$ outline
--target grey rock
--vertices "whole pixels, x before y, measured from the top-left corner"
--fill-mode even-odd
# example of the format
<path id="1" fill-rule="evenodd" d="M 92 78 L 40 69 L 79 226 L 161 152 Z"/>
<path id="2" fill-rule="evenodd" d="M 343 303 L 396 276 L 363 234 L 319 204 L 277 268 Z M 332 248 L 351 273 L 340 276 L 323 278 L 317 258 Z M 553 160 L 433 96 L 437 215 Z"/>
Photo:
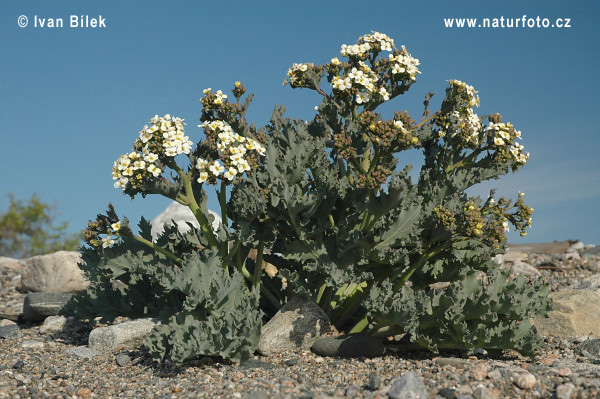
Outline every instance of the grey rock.
<path id="1" fill-rule="evenodd" d="M 504 264 L 505 260 L 504 261 L 504 256 L 503 254 L 499 254 L 495 256 L 491 259 L 497 264 L 500 265 L 500 266 Z"/>
<path id="2" fill-rule="evenodd" d="M 49 316 L 57 316 L 60 310 L 68 301 L 72 295 L 71 293 L 50 292 L 32 292 L 27 294 L 23 303 L 23 317 L 26 321 L 35 322 L 44 320 Z"/>
<path id="3" fill-rule="evenodd" d="M 74 395 L 76 396 L 77 391 L 78 393 L 78 388 L 73 385 L 74 384 L 70 384 L 66 386 L 65 389 L 70 395 Z"/>
<path id="4" fill-rule="evenodd" d="M 473 396 L 470 394 L 458 394 L 460 395 L 456 396 L 456 399 L 473 399 Z"/>
<path id="5" fill-rule="evenodd" d="M 319 306 L 304 296 L 296 295 L 291 298 L 262 328 L 258 349 L 261 354 L 268 355 L 289 352 L 297 352 L 303 350 L 309 349 L 315 340 L 330 330 L 330 323 L 326 315 Z"/>
<path id="6" fill-rule="evenodd" d="M 21 337 L 21 333 L 20 328 L 16 325 L 7 325 L 9 326 L 4 326 L 0 327 L 0 339 L 17 339 Z"/>
<path id="7" fill-rule="evenodd" d="M 527 263 L 521 261 L 517 261 L 513 263 L 513 264 L 510 268 L 510 272 L 513 274 L 521 275 L 522 274 L 528 276 L 541 276 L 541 272 L 534 267 Z"/>
<path id="8" fill-rule="evenodd" d="M 527 261 L 528 259 L 528 255 L 527 253 L 522 251 L 509 248 L 506 253 L 503 257 L 505 263 L 508 262 Z"/>
<path id="9" fill-rule="evenodd" d="M 350 335 L 343 335 L 331 337 L 323 337 L 316 340 L 311 347 L 311 351 L 320 356 L 351 358 L 362 357 L 371 358 L 381 356 L 385 353 L 385 345 L 379 340 L 367 335 L 356 334 Z"/>
<path id="10" fill-rule="evenodd" d="M 439 357 L 434 360 L 435 364 L 442 366 L 446 365 L 463 368 L 471 364 L 472 363 L 470 360 L 466 359 L 457 358 L 443 357 Z"/>
<path id="11" fill-rule="evenodd" d="M 589 289 L 598 292 L 600 289 L 600 274 L 596 274 L 586 278 L 582 279 L 580 286 L 580 288 L 585 289 Z"/>
<path id="12" fill-rule="evenodd" d="M 600 294 L 590 290 L 582 289 L 579 290 L 568 290 L 550 293 L 549 296 L 553 301 L 553 310 L 549 312 L 548 318 L 536 318 L 532 319 L 533 323 L 541 336 L 553 336 L 566 338 L 587 335 L 595 337 L 600 337 Z"/>
<path id="13" fill-rule="evenodd" d="M 585 247 L 585 245 L 580 241 L 578 241 L 574 243 L 567 249 L 567 252 L 575 252 L 583 250 Z"/>
<path id="14" fill-rule="evenodd" d="M 438 391 L 438 395 L 443 398 L 448 399 L 454 399 L 456 396 L 456 390 L 451 388 L 442 388 Z"/>
<path id="15" fill-rule="evenodd" d="M 249 393 L 243 396 L 242 399 L 270 399 L 271 397 L 268 392 L 269 391 L 263 390 L 257 390 Z"/>
<path id="16" fill-rule="evenodd" d="M 595 358 L 596 359 L 600 359 L 600 339 L 589 339 L 580 344 L 574 348 L 575 352 L 587 357 Z"/>
<path id="17" fill-rule="evenodd" d="M 25 362 L 21 360 L 19 360 L 13 364 L 12 368 L 16 370 L 21 370 L 25 366 Z"/>
<path id="18" fill-rule="evenodd" d="M 21 270 L 23 266 L 23 262 L 21 260 L 8 257 L 6 257 L 0 256 L 0 270 L 5 269 L 17 270 Z"/>
<path id="19" fill-rule="evenodd" d="M 575 260 L 579 260 L 581 257 L 579 253 L 580 252 L 574 251 L 576 252 L 568 252 L 561 254 L 556 255 L 556 257 L 557 259 L 562 261 Z"/>
<path id="20" fill-rule="evenodd" d="M 389 399 L 428 399 L 429 395 L 422 379 L 416 372 L 412 371 L 404 374 L 393 382 L 388 392 Z"/>
<path id="21" fill-rule="evenodd" d="M 572 383 L 565 383 L 567 384 L 562 384 L 557 386 L 556 388 L 555 395 L 554 394 L 555 399 L 571 399 L 572 395 L 576 392 L 576 388 L 574 384 Z"/>
<path id="22" fill-rule="evenodd" d="M 123 367 L 132 361 L 131 357 L 127 354 L 125 353 L 121 353 L 116 356 L 116 362 L 118 366 Z"/>
<path id="23" fill-rule="evenodd" d="M 147 337 L 158 323 L 158 319 L 153 319 L 145 318 L 128 321 L 118 324 L 94 329 L 90 333 L 88 341 L 88 345 L 90 348 L 100 352 L 107 352 L 116 350 L 125 347 L 138 344 Z"/>
<path id="24" fill-rule="evenodd" d="M 26 260 L 22 272 L 21 284 L 23 289 L 27 291 L 40 292 L 76 292 L 85 289 L 89 283 L 84 279 L 82 271 L 79 267 L 77 263 L 82 262 L 80 253 L 72 251 L 61 251 L 50 254 L 35 256 Z"/>
<path id="25" fill-rule="evenodd" d="M 93 349 L 84 346 L 80 346 L 78 347 L 74 347 L 68 348 L 65 352 L 66 355 L 83 359 L 91 359 L 102 354 Z"/>
<path id="26" fill-rule="evenodd" d="M 67 319 L 63 316 L 58 315 L 56 316 L 49 316 L 45 319 L 43 323 L 39 328 L 39 333 L 43 335 L 52 334 L 57 333 L 63 330 L 63 329 L 67 323 Z"/>
<path id="27" fill-rule="evenodd" d="M 481 384 L 476 387 L 473 390 L 472 396 L 476 399 L 497 399 L 497 395 L 494 394 L 483 385 Z"/>
<path id="28" fill-rule="evenodd" d="M 375 373 L 371 373 L 370 372 L 368 381 L 367 388 L 372 391 L 378 390 L 381 386 L 381 380 L 379 376 Z"/>
<path id="29" fill-rule="evenodd" d="M 587 267 L 588 269 L 589 270 L 595 273 L 596 273 L 600 272 L 600 261 L 592 261 L 594 262 L 589 262 Z"/>
<path id="30" fill-rule="evenodd" d="M 21 343 L 21 348 L 26 349 L 33 349 L 31 350 L 39 349 L 43 349 L 44 347 L 44 343 L 40 341 L 32 340 L 26 340 Z"/>
<path id="31" fill-rule="evenodd" d="M 276 370 L 281 368 L 281 366 L 275 365 L 276 364 L 264 362 L 256 359 L 249 359 L 239 364 L 241 369 L 255 369 L 272 370 Z"/>
<path id="32" fill-rule="evenodd" d="M 155 241 L 159 234 L 164 231 L 164 226 L 176 224 L 179 231 L 184 233 L 190 230 L 188 223 L 190 223 L 197 228 L 200 227 L 198 222 L 191 210 L 186 206 L 184 206 L 176 202 L 172 202 L 166 209 L 151 221 L 152 231 L 152 237 Z M 211 214 L 214 219 L 212 222 L 212 228 L 216 231 L 219 227 L 221 223 L 221 219 L 219 215 L 209 209 L 210 216 Z"/>
<path id="33" fill-rule="evenodd" d="M 586 255 L 590 257 L 595 256 L 600 256 L 600 246 L 593 246 L 595 247 L 586 248 L 581 254 L 582 256 L 586 256 Z"/>

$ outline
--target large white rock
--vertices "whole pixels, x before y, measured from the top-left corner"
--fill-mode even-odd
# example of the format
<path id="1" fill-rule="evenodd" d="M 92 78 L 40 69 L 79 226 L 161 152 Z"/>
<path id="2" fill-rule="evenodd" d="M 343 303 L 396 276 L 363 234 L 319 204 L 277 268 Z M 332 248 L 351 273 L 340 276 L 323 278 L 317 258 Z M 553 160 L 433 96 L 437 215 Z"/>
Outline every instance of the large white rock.
<path id="1" fill-rule="evenodd" d="M 187 223 L 191 223 L 195 227 L 200 228 L 199 224 L 191 210 L 186 206 L 184 206 L 176 202 L 173 202 L 151 222 L 152 228 L 152 237 L 155 241 L 159 234 L 164 231 L 164 226 L 176 224 L 180 232 L 185 233 L 190 229 Z M 209 213 L 214 216 L 214 220 L 212 223 L 213 230 L 217 230 L 221 222 L 220 216 L 209 209 Z"/>
<path id="2" fill-rule="evenodd" d="M 88 340 L 88 347 L 99 352 L 110 352 L 125 347 L 133 346 L 138 344 L 150 335 L 155 326 L 159 323 L 157 319 L 144 318 L 129 321 L 105 327 L 100 327 L 91 331 Z"/>
<path id="3" fill-rule="evenodd" d="M 21 283 L 23 289 L 27 291 L 40 292 L 76 292 L 85 289 L 89 283 L 85 280 L 81 269 L 79 268 L 78 263 L 82 262 L 80 253 L 72 251 L 60 251 L 50 254 L 36 256 L 26 259 L 22 272 Z"/>
<path id="4" fill-rule="evenodd" d="M 587 289 L 580 289 L 578 290 L 568 290 L 550 293 L 549 296 L 553 301 L 553 310 L 549 313 L 548 318 L 537 318 L 533 320 L 533 324 L 537 327 L 538 333 L 543 336 L 551 336 L 568 338 L 586 335 L 594 337 L 600 337 L 600 294 Z"/>

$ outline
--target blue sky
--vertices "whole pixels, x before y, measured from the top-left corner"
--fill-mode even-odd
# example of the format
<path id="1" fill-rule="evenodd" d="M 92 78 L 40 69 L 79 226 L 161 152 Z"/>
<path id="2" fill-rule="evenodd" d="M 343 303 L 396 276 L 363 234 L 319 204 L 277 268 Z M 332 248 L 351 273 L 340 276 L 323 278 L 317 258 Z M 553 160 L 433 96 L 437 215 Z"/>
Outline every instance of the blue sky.
<path id="1" fill-rule="evenodd" d="M 598 122 L 600 9 L 599 1 L 384 1 L 365 2 L 347 1 L 117 1 L 1 0 L 0 5 L 0 128 L 1 211 L 8 205 L 8 191 L 25 200 L 35 192 L 45 201 L 56 204 L 61 219 L 68 222 L 72 231 L 80 230 L 112 201 L 118 212 L 136 223 L 142 215 L 153 219 L 170 201 L 159 197 L 129 199 L 114 188 L 110 172 L 114 159 L 129 150 L 140 129 L 153 115 L 169 113 L 187 119 L 187 133 L 195 142 L 203 137 L 196 125 L 201 112 L 200 98 L 204 88 L 229 90 L 237 79 L 256 95 L 248 117 L 259 125 L 266 123 L 275 104 L 285 103 L 289 116 L 310 119 L 320 98 L 312 93 L 281 87 L 288 67 L 294 62 L 323 63 L 338 55 L 341 43 L 353 44 L 358 37 L 373 30 L 386 33 L 420 60 L 422 74 L 407 94 L 393 101 L 385 110 L 405 110 L 420 116 L 424 95 L 430 91 L 438 92 L 431 104 L 439 107 L 448 79 L 459 79 L 475 86 L 481 99 L 480 114 L 500 113 L 523 133 L 523 143 L 531 155 L 531 161 L 520 172 L 474 190 L 484 196 L 491 187 L 497 187 L 499 194 L 514 197 L 519 190 L 526 193 L 526 202 L 534 208 L 533 227 L 524 239 L 511 234 L 510 242 L 533 242 L 575 239 L 600 245 L 600 170 L 598 152 L 600 145 Z M 445 28 L 444 18 L 523 18 L 570 19 L 570 28 Z M 107 28 L 69 28 L 70 15 L 103 16 Z M 63 18 L 65 27 L 52 29 L 33 26 L 35 18 Z M 28 17 L 29 25 L 23 29 L 17 24 L 20 15 Z M 410 154 L 409 161 L 418 162 L 418 154 Z M 217 209 L 214 195 L 208 206 Z"/>

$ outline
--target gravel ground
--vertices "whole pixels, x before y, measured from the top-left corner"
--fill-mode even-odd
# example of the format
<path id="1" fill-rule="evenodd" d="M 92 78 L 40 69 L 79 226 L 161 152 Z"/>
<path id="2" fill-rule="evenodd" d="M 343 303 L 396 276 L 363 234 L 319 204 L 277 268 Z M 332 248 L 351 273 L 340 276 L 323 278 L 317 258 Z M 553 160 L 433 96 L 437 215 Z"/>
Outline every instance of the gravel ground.
<path id="1" fill-rule="evenodd" d="M 81 397 L 122 398 L 291 398 L 388 398 L 388 391 L 393 381 L 408 371 L 415 371 L 421 376 L 432 398 L 486 399 L 491 398 L 600 398 L 600 362 L 576 354 L 573 348 L 587 337 L 567 339 L 546 338 L 544 351 L 534 361 L 513 352 L 506 352 L 502 358 L 488 358 L 484 355 L 470 356 L 456 352 L 443 352 L 437 355 L 426 352 L 404 353 L 389 347 L 386 356 L 373 359 L 345 359 L 320 357 L 310 352 L 271 356 L 257 356 L 242 364 L 206 358 L 178 367 L 168 363 L 161 365 L 154 363 L 144 347 L 130 348 L 122 352 L 105 354 L 87 359 L 68 354 L 67 349 L 86 345 L 91 324 L 75 323 L 68 331 L 50 336 L 39 335 L 39 324 L 22 324 L 20 339 L 0 339 L 0 398 L 76 398 Z M 552 255 L 529 255 L 529 262 L 538 267 L 553 291 L 577 288 L 582 279 L 596 273 L 597 259 L 560 260 Z M 18 270 L 0 270 L 0 313 L 18 314 L 25 294 L 18 291 Z M 572 391 L 572 396 L 565 396 L 566 391 Z M 5 320 L 0 325 L 10 323 Z"/>

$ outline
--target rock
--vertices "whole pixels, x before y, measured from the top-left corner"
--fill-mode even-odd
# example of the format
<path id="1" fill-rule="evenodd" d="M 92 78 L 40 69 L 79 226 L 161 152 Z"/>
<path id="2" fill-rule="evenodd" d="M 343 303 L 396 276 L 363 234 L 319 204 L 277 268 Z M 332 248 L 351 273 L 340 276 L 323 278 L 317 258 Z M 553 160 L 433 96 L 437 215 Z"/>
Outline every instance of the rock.
<path id="1" fill-rule="evenodd" d="M 271 363 L 265 362 L 255 359 L 249 359 L 245 361 L 240 363 L 240 368 L 243 369 L 253 369 L 274 370 L 281 369 L 281 366 Z"/>
<path id="2" fill-rule="evenodd" d="M 7 325 L 9 326 L 4 326 L 0 327 L 0 339 L 17 339 L 21 337 L 21 333 L 20 328 L 16 325 Z"/>
<path id="3" fill-rule="evenodd" d="M 23 289 L 27 291 L 40 292 L 75 292 L 80 291 L 86 288 L 89 283 L 84 279 L 82 271 L 78 266 L 78 262 L 81 262 L 81 256 L 79 252 L 69 251 L 61 251 L 50 254 L 35 256 L 26 260 L 22 272 L 21 284 Z"/>
<path id="4" fill-rule="evenodd" d="M 68 348 L 65 352 L 67 356 L 71 356 L 76 357 L 83 359 L 91 359 L 102 354 L 93 349 L 84 346 L 80 346 L 78 347 L 74 347 Z"/>
<path id="5" fill-rule="evenodd" d="M 26 340 L 21 343 L 21 348 L 26 349 L 34 349 L 32 350 L 39 349 L 43 349 L 44 347 L 44 343 L 40 341 L 32 340 Z"/>
<path id="6" fill-rule="evenodd" d="M 509 262 L 520 262 L 527 261 L 528 259 L 528 254 L 525 252 L 509 248 L 506 253 L 503 257 L 504 259 L 504 263 Z"/>
<path id="7" fill-rule="evenodd" d="M 73 294 L 69 293 L 49 292 L 31 292 L 25 296 L 23 304 L 23 317 L 26 321 L 35 322 L 44 320 L 46 317 L 58 315 L 61 308 L 66 304 Z"/>
<path id="8" fill-rule="evenodd" d="M 589 262 L 587 267 L 588 269 L 589 270 L 595 273 L 596 273 L 600 272 L 600 261 L 595 261 L 593 262 Z"/>
<path id="9" fill-rule="evenodd" d="M 586 335 L 596 337 L 600 337 L 600 294 L 589 290 L 582 289 L 580 290 L 569 290 L 550 293 L 549 296 L 553 301 L 554 310 L 551 311 L 548 318 L 536 318 L 532 320 L 540 335 L 561 337 L 565 338 Z"/>
<path id="10" fill-rule="evenodd" d="M 191 223 L 195 227 L 200 228 L 199 223 L 189 208 L 176 202 L 172 202 L 166 209 L 151 221 L 152 231 L 152 237 L 155 241 L 159 234 L 164 231 L 164 225 L 171 225 L 176 224 L 180 232 L 184 233 L 190 230 L 190 228 L 187 223 Z M 219 215 L 209 209 L 209 213 L 215 218 L 212 222 L 212 228 L 216 231 L 221 223 L 221 219 Z"/>
<path id="11" fill-rule="evenodd" d="M 438 392 L 438 396 L 439 396 L 446 399 L 452 399 L 456 398 L 456 390 L 453 388 L 441 388 Z"/>
<path id="12" fill-rule="evenodd" d="M 578 241 L 574 243 L 567 249 L 567 252 L 577 252 L 582 250 L 586 247 L 585 246 L 581 241 Z"/>
<path id="13" fill-rule="evenodd" d="M 125 322 L 105 327 L 100 327 L 91 331 L 89 336 L 88 343 L 89 348 L 93 349 L 99 352 L 107 352 L 137 344 L 150 335 L 153 329 L 158 323 L 157 319 L 144 318 Z"/>
<path id="14" fill-rule="evenodd" d="M 596 274 L 586 278 L 582 279 L 580 286 L 580 288 L 585 289 L 587 289 L 600 293 L 600 274 Z"/>
<path id="15" fill-rule="evenodd" d="M 416 372 L 412 371 L 404 374 L 393 382 L 388 392 L 389 399 L 428 399 L 429 395 L 422 379 Z"/>
<path id="16" fill-rule="evenodd" d="M 495 399 L 498 397 L 492 393 L 492 392 L 483 385 L 479 384 L 478 386 L 473 389 L 473 391 L 472 395 L 474 399 Z"/>
<path id="17" fill-rule="evenodd" d="M 369 390 L 374 391 L 378 390 L 381 386 L 381 380 L 379 376 L 375 373 L 370 373 L 369 375 L 367 387 Z"/>
<path id="18" fill-rule="evenodd" d="M 370 358 L 382 356 L 385 351 L 385 346 L 381 341 L 368 335 L 356 334 L 350 335 L 343 335 L 332 337 L 323 337 L 315 340 L 310 350 L 320 356 L 351 358 L 362 357 Z"/>
<path id="19" fill-rule="evenodd" d="M 309 349 L 315 340 L 320 336 L 329 331 L 330 325 L 328 318 L 322 310 L 313 302 L 304 296 L 295 295 L 263 326 L 259 343 L 258 350 L 261 354 L 266 355 L 288 352 L 297 352 L 303 350 Z"/>
<path id="20" fill-rule="evenodd" d="M 443 357 L 439 357 L 434 360 L 434 363 L 441 366 L 448 365 L 454 367 L 458 367 L 463 368 L 467 366 L 472 363 L 471 361 L 467 359 L 455 358 Z"/>
<path id="21" fill-rule="evenodd" d="M 270 399 L 271 397 L 268 392 L 269 391 L 263 390 L 257 390 L 249 393 L 248 393 L 241 398 L 244 399 Z"/>
<path id="22" fill-rule="evenodd" d="M 596 359 L 600 359 L 600 339 L 589 339 L 580 344 L 574 348 L 575 352 L 587 357 L 595 358 Z"/>
<path id="23" fill-rule="evenodd" d="M 361 389 L 359 386 L 352 384 L 346 387 L 344 395 L 346 397 L 354 397 L 359 395 L 361 391 Z"/>
<path id="24" fill-rule="evenodd" d="M 503 254 L 498 254 L 492 258 L 493 261 L 500 266 L 502 266 L 503 265 L 505 261 L 504 256 Z"/>
<path id="25" fill-rule="evenodd" d="M 575 385 L 572 383 L 565 383 L 567 384 L 562 384 L 557 386 L 556 389 L 554 398 L 558 399 L 571 399 L 572 396 L 576 389 Z"/>
<path id="26" fill-rule="evenodd" d="M 475 380 L 480 381 L 484 380 L 486 378 L 487 374 L 487 367 L 482 363 L 476 366 L 473 371 L 473 376 Z"/>
<path id="27" fill-rule="evenodd" d="M 510 268 L 511 275 L 512 274 L 522 275 L 521 274 L 528 276 L 541 276 L 541 272 L 534 267 L 530 265 L 527 263 L 520 261 L 516 261 Z"/>
<path id="28" fill-rule="evenodd" d="M 125 353 L 121 353 L 116 356 L 116 359 L 115 359 L 118 366 L 123 367 L 132 361 L 131 357 L 127 354 Z"/>
<path id="29" fill-rule="evenodd" d="M 43 323 L 39 328 L 39 333 L 43 335 L 57 333 L 63 330 L 67 322 L 67 318 L 63 316 L 50 316 L 45 319 Z"/>
<path id="30" fill-rule="evenodd" d="M 561 254 L 556 255 L 556 259 L 563 261 L 574 260 L 579 260 L 581 257 L 579 253 L 580 252 L 574 251 L 576 252 L 568 252 Z"/>
<path id="31" fill-rule="evenodd" d="M 13 369 L 16 370 L 22 370 L 25 365 L 25 362 L 21 360 L 17 360 L 12 366 Z"/>
<path id="32" fill-rule="evenodd" d="M 0 269 L 4 269 L 19 270 L 23 267 L 23 264 L 21 260 L 8 257 L 6 257 L 0 256 Z"/>
<path id="33" fill-rule="evenodd" d="M 531 389 L 535 386 L 537 382 L 536 378 L 533 374 L 526 372 L 517 376 L 515 380 L 515 383 L 519 388 L 524 389 Z"/>
<path id="34" fill-rule="evenodd" d="M 583 256 L 589 257 L 593 257 L 600 256 L 600 246 L 593 246 L 595 247 L 590 247 L 585 249 L 581 254 Z"/>

